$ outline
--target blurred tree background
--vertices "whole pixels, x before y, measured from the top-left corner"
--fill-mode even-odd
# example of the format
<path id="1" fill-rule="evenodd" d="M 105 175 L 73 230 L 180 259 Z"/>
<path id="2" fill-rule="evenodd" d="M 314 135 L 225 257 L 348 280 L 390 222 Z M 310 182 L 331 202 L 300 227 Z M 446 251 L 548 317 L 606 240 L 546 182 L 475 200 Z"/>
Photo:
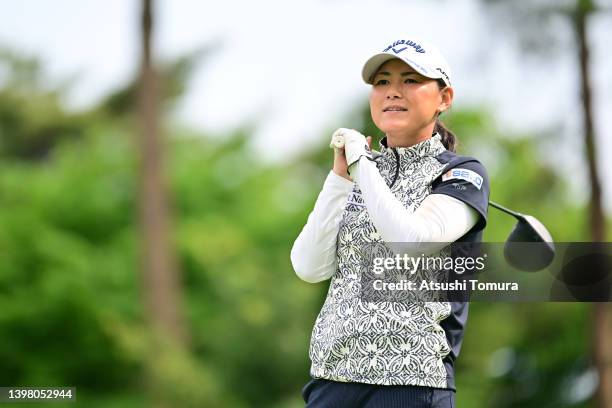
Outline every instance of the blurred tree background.
<path id="1" fill-rule="evenodd" d="M 247 143 L 256 125 L 237 129 L 224 137 L 215 137 L 166 123 L 165 152 L 174 219 L 171 239 L 175 247 L 182 276 L 182 310 L 190 335 L 189 346 L 158 355 L 151 367 L 152 340 L 141 292 L 137 209 L 138 205 L 136 123 L 137 78 L 86 111 L 70 112 L 64 105 L 65 86 L 50 90 L 42 84 L 44 68 L 38 60 L 7 49 L 0 52 L 0 67 L 5 74 L 0 89 L 0 384 L 6 386 L 77 386 L 78 402 L 64 406 L 105 407 L 149 407 L 145 384 L 148 370 L 154 370 L 176 407 L 301 407 L 300 389 L 308 379 L 308 347 L 310 331 L 327 290 L 328 282 L 312 286 L 295 277 L 288 258 L 291 245 L 305 222 L 333 160 L 325 141 L 338 124 L 347 124 L 379 137 L 364 103 L 321 135 L 321 149 L 305 152 L 290 163 L 270 164 L 255 156 Z M 496 304 L 473 303 L 462 353 L 458 361 L 458 407 L 593 407 L 597 379 L 589 345 L 590 305 L 575 303 Z M 567 180 L 542 157 L 560 142 L 556 134 L 508 134 L 499 129 L 487 107 L 464 109 L 456 106 L 444 120 L 460 139 L 460 153 L 480 157 L 491 175 L 491 199 L 541 219 L 557 241 L 589 240 L 588 208 L 570 202 Z M 161 64 L 159 71 L 162 118 L 181 95 L 200 53 Z M 492 210 L 485 240 L 503 242 L 513 226 L 513 220 Z"/>

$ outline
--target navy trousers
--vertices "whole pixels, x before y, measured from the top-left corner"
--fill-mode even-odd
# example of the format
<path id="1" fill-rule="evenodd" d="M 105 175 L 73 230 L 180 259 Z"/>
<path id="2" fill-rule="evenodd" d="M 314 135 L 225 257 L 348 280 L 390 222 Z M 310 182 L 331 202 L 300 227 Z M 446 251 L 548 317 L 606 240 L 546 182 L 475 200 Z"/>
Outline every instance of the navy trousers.
<path id="1" fill-rule="evenodd" d="M 302 388 L 302 396 L 306 404 L 306 408 L 455 408 L 455 394 L 454 390 L 405 385 L 392 385 L 388 386 L 357 383 L 345 383 L 322 379 L 312 379 Z"/>

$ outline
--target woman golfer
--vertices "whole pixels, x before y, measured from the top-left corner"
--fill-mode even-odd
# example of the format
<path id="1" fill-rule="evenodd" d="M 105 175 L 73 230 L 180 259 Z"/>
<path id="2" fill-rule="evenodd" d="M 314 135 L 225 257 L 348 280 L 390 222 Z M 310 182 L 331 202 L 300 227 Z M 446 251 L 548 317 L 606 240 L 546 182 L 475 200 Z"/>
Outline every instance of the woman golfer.
<path id="1" fill-rule="evenodd" d="M 476 159 L 455 154 L 456 137 L 443 126 L 437 117 L 451 107 L 454 94 L 450 67 L 439 51 L 429 43 L 410 37 L 395 41 L 367 60 L 362 70 L 363 81 L 371 85 L 369 101 L 373 122 L 386 135 L 380 142 L 380 154 L 374 153 L 368 148 L 372 140 L 352 129 L 339 129 L 333 134 L 334 163 L 305 226 L 295 242 L 291 252 L 291 260 L 297 275 L 305 281 L 314 283 L 331 278 L 328 294 L 313 328 L 309 353 L 312 363 L 310 373 L 312 379 L 303 388 L 302 395 L 308 407 L 454 407 L 454 362 L 460 351 L 468 310 L 467 302 L 430 302 L 366 301 L 362 296 L 364 247 L 378 243 L 394 243 L 415 254 L 438 253 L 451 242 L 479 242 L 486 223 L 489 189 L 486 171 Z"/>

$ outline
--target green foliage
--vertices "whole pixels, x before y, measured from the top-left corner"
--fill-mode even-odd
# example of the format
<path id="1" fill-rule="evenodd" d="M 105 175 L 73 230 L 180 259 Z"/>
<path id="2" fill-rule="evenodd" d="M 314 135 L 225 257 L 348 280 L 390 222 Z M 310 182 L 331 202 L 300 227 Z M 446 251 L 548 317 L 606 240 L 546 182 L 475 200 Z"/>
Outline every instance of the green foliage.
<path id="1" fill-rule="evenodd" d="M 83 146 L 75 145 L 70 149 L 58 150 L 53 161 L 43 164 L 16 162 L 3 162 L 0 179 L 2 214 L 0 218 L 0 290 L 2 338 L 0 382 L 4 384 L 79 384 L 96 389 L 121 386 L 135 377 L 135 364 L 120 353 L 101 321 L 107 313 L 123 314 L 127 317 L 138 315 L 139 306 L 125 290 L 134 286 L 135 275 L 125 273 L 125 267 L 134 261 L 133 240 L 125 236 L 132 234 L 124 214 L 126 195 L 112 188 L 130 180 L 129 166 L 117 162 L 111 151 L 92 145 L 87 152 L 91 166 L 84 167 L 80 154 Z"/>
<path id="2" fill-rule="evenodd" d="M 50 149 L 63 138 L 75 138 L 79 137 L 84 124 L 84 118 L 80 115 L 67 113 L 63 107 L 61 97 L 62 87 L 47 89 L 42 87 L 43 77 L 39 61 L 33 58 L 27 58 L 6 50 L 0 50 L 0 72 L 4 72 L 5 78 L 0 78 L 0 124 L 0 158 L 13 157 L 28 159 L 42 159 L 46 157 Z"/>
<path id="3" fill-rule="evenodd" d="M 109 128 L 107 132 L 87 131 L 80 141 L 60 144 L 45 163 L 4 162 L 0 168 L 1 213 L 0 222 L 0 310 L 0 338 L 1 384 L 43 385 L 77 384 L 84 393 L 122 393 L 140 388 L 150 346 L 140 304 L 135 216 L 135 168 L 129 134 L 115 133 Z M 181 139 L 172 145 L 170 166 L 176 213 L 176 240 L 184 273 L 186 311 L 192 332 L 192 355 L 179 351 L 159 354 L 153 366 L 162 383 L 187 387 L 180 395 L 170 394 L 187 406 L 206 398 L 193 393 L 214 382 L 225 394 L 218 406 L 267 406 L 293 397 L 307 374 L 306 354 L 309 331 L 317 309 L 314 300 L 320 295 L 292 275 L 288 254 L 292 238 L 297 234 L 307 210 L 310 194 L 302 194 L 302 199 L 287 207 L 285 194 L 292 188 L 283 177 L 297 178 L 299 170 L 264 167 L 250 160 L 243 134 L 224 143 Z M 244 383 L 233 400 L 229 398 L 237 383 Z"/>

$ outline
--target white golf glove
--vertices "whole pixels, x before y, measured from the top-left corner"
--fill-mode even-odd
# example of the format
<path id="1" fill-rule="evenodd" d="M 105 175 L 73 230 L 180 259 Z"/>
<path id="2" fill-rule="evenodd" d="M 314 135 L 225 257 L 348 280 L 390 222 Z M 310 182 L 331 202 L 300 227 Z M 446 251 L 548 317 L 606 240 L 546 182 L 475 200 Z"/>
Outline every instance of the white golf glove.
<path id="1" fill-rule="evenodd" d="M 372 154 L 364 135 L 353 129 L 340 128 L 334 132 L 330 143 L 330 147 L 335 148 L 340 148 L 344 147 L 345 151 L 345 155 L 350 173 L 350 167 L 357 162 L 362 156 L 372 160 Z"/>

